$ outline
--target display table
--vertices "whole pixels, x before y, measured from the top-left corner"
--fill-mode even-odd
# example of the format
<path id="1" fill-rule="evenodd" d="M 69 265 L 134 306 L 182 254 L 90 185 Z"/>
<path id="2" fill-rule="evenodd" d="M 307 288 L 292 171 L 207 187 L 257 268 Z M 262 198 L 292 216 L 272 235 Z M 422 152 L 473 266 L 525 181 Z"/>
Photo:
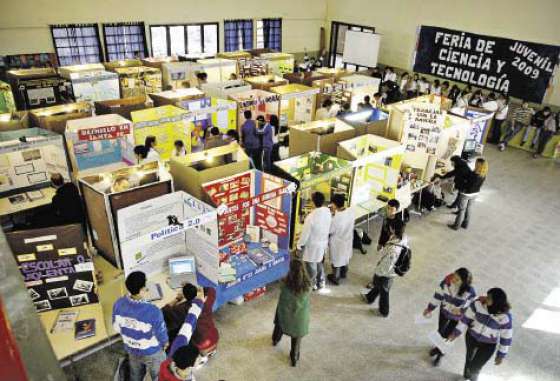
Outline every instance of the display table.
<path id="1" fill-rule="evenodd" d="M 31 200 L 23 193 L 14 195 L 7 197 L 0 198 L 0 217 L 9 216 L 31 210 L 42 206 L 49 205 L 52 201 L 52 199 L 56 192 L 54 188 L 50 187 L 47 187 L 33 192 L 38 192 L 40 191 L 43 195 L 43 197 L 39 199 Z M 23 197 L 26 200 L 15 204 L 10 201 L 14 196 L 19 198 L 19 196 Z"/>

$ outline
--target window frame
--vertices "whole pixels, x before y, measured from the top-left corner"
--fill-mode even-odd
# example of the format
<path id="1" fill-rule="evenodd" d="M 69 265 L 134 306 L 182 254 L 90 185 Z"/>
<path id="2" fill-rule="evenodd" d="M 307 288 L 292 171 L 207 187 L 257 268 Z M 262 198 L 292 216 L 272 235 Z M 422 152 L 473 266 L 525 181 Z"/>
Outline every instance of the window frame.
<path id="1" fill-rule="evenodd" d="M 149 56 L 147 45 L 145 26 L 145 22 L 115 22 L 111 23 L 103 23 L 102 25 L 104 41 L 104 53 L 107 61 L 111 61 L 110 54 L 108 47 L 106 27 L 117 27 L 132 26 L 136 26 L 141 27 L 141 33 L 143 40 L 143 50 L 144 58 Z M 118 60 L 121 58 L 116 58 L 113 60 Z M 126 57 L 123 59 L 131 59 Z M 110 35 L 113 36 L 118 36 L 116 35 Z M 137 33 L 133 35 L 138 35 Z"/>
<path id="2" fill-rule="evenodd" d="M 338 45 L 338 34 L 340 26 L 346 26 L 347 30 L 356 30 L 364 32 L 365 31 L 371 31 L 371 33 L 375 33 L 375 27 L 371 26 L 354 24 L 344 22 L 336 21 L 331 21 L 331 26 L 329 46 L 328 57 L 328 66 L 332 68 L 336 67 L 336 59 L 339 54 L 337 53 Z M 355 65 L 355 71 L 358 71 L 362 66 Z M 343 65 L 344 69 L 347 69 L 348 64 L 344 63 Z"/>
<path id="3" fill-rule="evenodd" d="M 227 19 L 223 20 L 224 30 L 224 51 L 226 52 L 243 51 L 255 49 L 256 43 L 256 19 L 248 18 L 244 19 Z M 238 34 L 238 40 L 240 36 L 241 37 L 240 44 L 238 42 L 238 48 L 230 51 L 226 50 L 226 40 L 227 42 L 226 33 L 226 22 L 241 22 L 239 21 L 246 22 L 251 21 L 251 48 L 243 48 L 244 43 L 243 41 L 243 37 Z M 238 29 L 238 33 L 243 31 Z"/>
<path id="4" fill-rule="evenodd" d="M 54 51 L 56 55 L 58 62 L 60 66 L 65 66 L 85 64 L 89 64 L 91 62 L 73 62 L 69 65 L 63 64 L 61 58 L 59 54 L 58 48 L 56 43 L 57 39 L 64 39 L 55 37 L 54 32 L 55 29 L 82 28 L 89 28 L 94 27 L 95 31 L 95 37 L 97 41 L 98 53 L 98 61 L 95 63 L 101 63 L 105 62 L 104 51 L 103 46 L 101 43 L 99 27 L 99 24 L 95 23 L 87 23 L 83 24 L 55 24 L 49 25 Z M 93 46 L 77 46 L 82 48 L 87 47 L 95 47 Z M 67 55 L 62 57 L 68 57 Z"/>
<path id="5" fill-rule="evenodd" d="M 274 17 L 266 17 L 264 18 L 256 19 L 254 23 L 254 31 L 255 35 L 254 40 L 255 49 L 259 49 L 258 42 L 258 22 L 262 23 L 262 32 L 263 44 L 262 49 L 271 49 L 282 53 L 283 37 L 283 19 L 280 17 L 272 18 Z M 265 21 L 279 21 L 279 26 L 280 34 L 279 47 L 277 48 L 273 48 L 269 46 L 266 46 L 265 29 L 264 27 Z"/>
<path id="6" fill-rule="evenodd" d="M 185 54 L 188 55 L 188 26 L 199 26 L 201 33 L 201 43 L 202 53 L 200 54 L 205 54 L 204 47 L 204 40 L 205 34 L 204 30 L 206 25 L 216 25 L 216 55 L 220 52 L 220 22 L 198 22 L 196 23 L 183 23 L 161 24 L 149 24 L 150 32 L 150 48 L 153 55 L 153 43 L 152 28 L 157 27 L 164 27 L 166 32 L 167 57 L 171 55 L 171 42 L 170 27 L 175 27 L 179 26 L 183 27 L 184 37 L 185 50 Z"/>

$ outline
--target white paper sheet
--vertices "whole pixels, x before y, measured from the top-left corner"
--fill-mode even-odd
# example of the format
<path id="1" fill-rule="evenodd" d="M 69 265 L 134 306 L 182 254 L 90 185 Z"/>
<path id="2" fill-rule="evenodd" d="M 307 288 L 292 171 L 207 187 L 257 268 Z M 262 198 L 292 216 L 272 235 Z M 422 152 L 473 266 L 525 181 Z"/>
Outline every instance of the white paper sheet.
<path id="1" fill-rule="evenodd" d="M 446 354 L 453 344 L 454 343 L 445 339 L 436 331 L 431 331 L 428 335 L 429 340 L 431 341 L 433 345 L 437 347 L 442 353 Z"/>

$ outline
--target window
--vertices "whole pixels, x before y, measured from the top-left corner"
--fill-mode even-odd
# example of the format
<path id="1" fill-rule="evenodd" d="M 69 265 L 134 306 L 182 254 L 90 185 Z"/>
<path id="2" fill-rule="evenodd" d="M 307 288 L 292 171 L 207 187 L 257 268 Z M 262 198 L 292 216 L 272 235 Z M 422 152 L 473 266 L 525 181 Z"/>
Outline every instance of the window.
<path id="1" fill-rule="evenodd" d="M 278 51 L 282 51 L 282 19 L 263 19 L 261 20 L 257 20 L 256 25 L 256 48 L 267 48 L 272 49 Z"/>
<path id="2" fill-rule="evenodd" d="M 158 56 L 177 55 L 199 54 L 203 53 L 213 55 L 217 54 L 219 45 L 218 34 L 218 23 L 201 23 L 199 24 L 169 25 L 150 26 L 152 50 L 152 55 L 156 57 Z"/>
<path id="3" fill-rule="evenodd" d="M 99 36 L 99 32 L 97 24 L 70 24 L 66 25 L 55 25 L 51 26 L 51 32 L 53 40 L 53 44 L 57 55 L 60 66 L 64 66 L 80 64 L 95 63 L 103 62 L 103 58 Z"/>
<path id="4" fill-rule="evenodd" d="M 143 58 L 147 56 L 147 50 L 145 40 L 145 31 L 143 22 L 139 22 L 137 23 L 125 23 L 103 24 L 103 31 L 105 43 L 105 54 L 108 61 L 119 60 L 134 58 Z"/>
<path id="5" fill-rule="evenodd" d="M 344 64 L 342 61 L 346 31 L 350 30 L 357 31 L 375 33 L 375 28 L 367 26 L 356 25 L 333 21 L 331 24 L 331 29 L 329 53 L 329 60 L 328 62 L 330 67 L 343 68 L 341 67 L 352 70 L 357 70 L 360 68 L 354 65 Z"/>
<path id="6" fill-rule="evenodd" d="M 249 20 L 224 20 L 224 49 L 226 52 L 253 49 L 253 20 L 247 19 Z"/>

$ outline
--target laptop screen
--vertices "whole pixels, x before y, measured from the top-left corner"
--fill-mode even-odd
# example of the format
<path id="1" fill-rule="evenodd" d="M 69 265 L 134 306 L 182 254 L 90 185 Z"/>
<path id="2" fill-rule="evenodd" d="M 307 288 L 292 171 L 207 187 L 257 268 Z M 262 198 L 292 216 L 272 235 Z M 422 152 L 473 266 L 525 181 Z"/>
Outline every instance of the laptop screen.
<path id="1" fill-rule="evenodd" d="M 194 273 L 194 259 L 192 258 L 187 258 L 183 259 L 170 261 L 170 273 L 175 274 Z"/>

